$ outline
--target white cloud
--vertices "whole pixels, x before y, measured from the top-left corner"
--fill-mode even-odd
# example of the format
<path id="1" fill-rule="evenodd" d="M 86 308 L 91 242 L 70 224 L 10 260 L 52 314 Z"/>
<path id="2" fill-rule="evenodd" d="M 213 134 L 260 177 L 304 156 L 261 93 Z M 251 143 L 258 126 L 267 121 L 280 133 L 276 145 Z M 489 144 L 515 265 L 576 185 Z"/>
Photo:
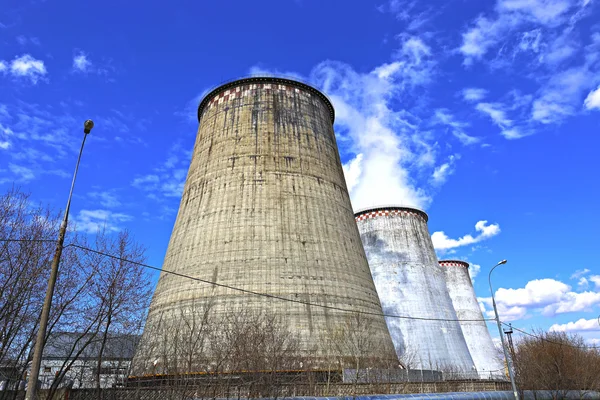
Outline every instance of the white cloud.
<path id="1" fill-rule="evenodd" d="M 600 275 L 594 275 L 589 277 L 589 281 L 593 282 L 597 290 L 600 290 Z"/>
<path id="2" fill-rule="evenodd" d="M 353 207 L 359 209 L 385 204 L 398 204 L 425 207 L 431 199 L 424 190 L 417 188 L 412 176 L 415 170 L 426 170 L 432 173 L 435 166 L 435 151 L 431 139 L 421 132 L 416 118 L 404 108 L 398 108 L 393 101 L 398 97 L 430 82 L 435 65 L 431 48 L 420 38 L 412 36 L 400 36 L 401 43 L 393 61 L 379 66 L 368 73 L 359 73 L 344 63 L 327 61 L 316 66 L 311 73 L 311 79 L 329 95 L 336 110 L 336 131 L 342 155 L 347 154 L 346 159 L 356 160 L 357 155 L 361 155 L 360 162 L 355 161 L 353 175 L 349 174 L 351 165 L 347 163 L 346 170 Z"/>
<path id="3" fill-rule="evenodd" d="M 501 20 L 495 21 L 481 16 L 476 19 L 474 26 L 469 30 L 462 34 L 462 44 L 459 50 L 464 55 L 464 65 L 471 65 L 474 61 L 482 58 L 492 46 L 494 46 L 500 39 L 501 34 L 508 28 Z"/>
<path id="4" fill-rule="evenodd" d="M 0 60 L 0 72 L 8 73 L 14 77 L 29 79 L 34 85 L 47 74 L 47 71 L 43 61 L 34 58 L 28 54 L 24 54 L 23 56 L 17 57 L 9 63 Z"/>
<path id="5" fill-rule="evenodd" d="M 484 220 L 476 222 L 475 229 L 479 234 L 475 237 L 469 234 L 463 236 L 458 239 L 451 239 L 442 231 L 434 232 L 431 236 L 435 250 L 442 251 L 454 248 L 468 245 L 480 242 L 484 240 L 492 237 L 500 233 L 500 228 L 498 224 L 488 224 L 488 221 Z"/>
<path id="6" fill-rule="evenodd" d="M 520 306 L 508 306 L 503 303 L 500 303 L 496 298 L 498 312 L 500 320 L 504 322 L 507 322 L 519 320 L 529 317 L 527 308 Z M 492 301 L 491 297 L 487 297 L 483 298 L 479 297 L 477 299 L 479 303 L 482 312 L 486 318 L 495 318 L 495 314 L 493 310 Z"/>
<path id="7" fill-rule="evenodd" d="M 581 277 L 578 282 L 577 284 L 579 288 L 584 290 L 588 288 L 589 284 L 589 282 L 586 277 Z"/>
<path id="8" fill-rule="evenodd" d="M 495 124 L 502 128 L 509 127 L 512 125 L 512 120 L 508 119 L 502 105 L 495 103 L 479 103 L 475 106 L 477 110 L 489 116 Z"/>
<path id="9" fill-rule="evenodd" d="M 437 125 L 444 125 L 450 127 L 452 135 L 456 137 L 463 145 L 467 146 L 472 145 L 481 141 L 480 138 L 468 135 L 464 130 L 469 127 L 468 123 L 458 121 L 447 109 L 436 109 L 434 115 L 432 119 L 432 124 Z"/>
<path id="10" fill-rule="evenodd" d="M 35 178 L 35 175 L 32 169 L 27 167 L 18 165 L 11 163 L 9 165 L 9 169 L 13 174 L 17 176 L 17 181 L 27 182 L 30 181 Z"/>
<path id="11" fill-rule="evenodd" d="M 530 308 L 535 308 L 544 307 L 561 301 L 570 290 L 570 287 L 562 282 L 552 279 L 536 279 L 528 282 L 524 288 L 514 289 L 499 288 L 495 293 L 496 301 L 510 307 L 513 306 L 520 306 Z"/>
<path id="12" fill-rule="evenodd" d="M 585 268 L 586 269 L 577 270 L 571 275 L 570 279 L 577 279 L 589 273 L 590 271 L 589 269 Z"/>
<path id="13" fill-rule="evenodd" d="M 122 229 L 120 225 L 125 222 L 131 221 L 134 217 L 123 213 L 116 213 L 106 210 L 96 209 L 98 210 L 81 210 L 73 219 L 73 224 L 77 230 L 91 234 L 97 233 L 99 231 L 105 230 L 108 232 L 114 232 L 119 231 Z"/>
<path id="14" fill-rule="evenodd" d="M 358 154 L 357 156 L 345 164 L 343 165 L 343 169 L 348 191 L 351 192 L 359 181 L 361 172 L 361 162 L 363 157 L 362 154 Z"/>
<path id="15" fill-rule="evenodd" d="M 442 164 L 435 168 L 431 177 L 434 185 L 440 185 L 446 182 L 447 178 L 454 172 L 454 165 L 456 157 L 453 155 L 451 155 L 446 163 Z"/>
<path id="16" fill-rule="evenodd" d="M 40 44 L 40 40 L 36 37 L 31 37 L 29 38 L 23 35 L 20 35 L 15 38 L 18 43 L 23 46 L 27 45 L 29 43 L 39 46 Z"/>
<path id="17" fill-rule="evenodd" d="M 462 44 L 458 50 L 464 55 L 464 65 L 471 65 L 474 61 L 480 60 L 493 48 L 510 40 L 511 34 L 515 32 L 519 40 L 515 41 L 518 51 L 540 51 L 542 32 L 539 28 L 522 32 L 518 32 L 521 28 L 530 26 L 541 27 L 548 29 L 557 27 L 565 23 L 575 24 L 583 15 L 569 17 L 569 12 L 577 6 L 575 0 L 496 0 L 495 15 L 492 17 L 480 16 L 476 18 L 472 26 L 462 34 Z M 566 43 L 561 47 L 557 42 L 556 51 L 565 51 Z M 560 56 L 556 54 L 553 60 L 551 55 L 549 60 L 556 62 Z M 580 9 L 586 6 L 582 5 Z"/>
<path id="18" fill-rule="evenodd" d="M 508 13 L 513 14 L 514 18 L 522 18 L 527 21 L 534 22 L 543 25 L 557 25 L 564 21 L 567 13 L 576 3 L 572 0 L 498 0 L 496 8 L 499 13 Z"/>
<path id="19" fill-rule="evenodd" d="M 476 277 L 479 273 L 481 269 L 481 266 L 478 264 L 470 263 L 469 268 L 469 274 L 470 276 L 472 281 L 474 281 Z"/>
<path id="20" fill-rule="evenodd" d="M 466 88 L 464 89 L 463 89 L 462 93 L 464 100 L 469 101 L 479 101 L 483 99 L 486 95 L 488 91 L 486 89 L 478 88 Z"/>
<path id="21" fill-rule="evenodd" d="M 596 109 L 600 110 L 600 85 L 598 88 L 590 92 L 586 98 L 584 102 L 584 107 L 589 110 Z"/>
<path id="22" fill-rule="evenodd" d="M 544 315 L 551 316 L 564 313 L 586 311 L 591 311 L 595 305 L 600 304 L 600 292 L 583 291 L 585 292 L 567 292 L 559 302 L 544 307 L 543 312 Z"/>
<path id="23" fill-rule="evenodd" d="M 501 127 L 503 136 L 508 139 L 516 139 L 532 134 L 534 124 L 549 124 L 560 123 L 566 118 L 579 112 L 583 94 L 589 91 L 584 107 L 588 109 L 600 108 L 600 92 L 597 100 L 592 90 L 600 80 L 596 63 L 600 56 L 600 34 L 591 34 L 592 43 L 584 47 L 580 39 L 581 33 L 576 27 L 577 23 L 591 13 L 591 3 L 579 0 L 497 0 L 493 13 L 478 16 L 464 33 L 460 51 L 464 58 L 464 64 L 469 65 L 476 61 L 485 62 L 491 68 L 504 68 L 520 77 L 528 79 L 538 87 L 530 109 L 529 104 L 508 106 L 496 103 L 485 103 L 488 107 L 478 107 L 479 111 L 486 113 L 496 125 Z M 583 52 L 583 62 L 577 58 Z M 526 112 L 531 118 L 525 117 Z"/>
<path id="24" fill-rule="evenodd" d="M 104 207 L 109 208 L 113 208 L 117 207 L 121 205 L 121 203 L 118 199 L 115 194 L 108 191 L 101 192 L 90 192 L 89 195 L 91 198 L 97 201 Z"/>
<path id="25" fill-rule="evenodd" d="M 542 88 L 538 97 L 533 103 L 532 114 L 532 119 L 543 124 L 547 124 L 559 122 L 568 116 L 574 115 L 576 111 L 576 105 L 580 103 L 583 93 L 593 85 L 597 78 L 590 72 L 586 66 L 581 67 L 574 67 L 554 75 L 550 80 L 547 85 Z"/>
<path id="26" fill-rule="evenodd" d="M 159 166 L 153 169 L 152 173 L 136 177 L 132 182 L 132 186 L 149 193 L 148 197 L 156 199 L 163 197 L 180 197 L 182 194 L 189 165 L 189 160 L 191 157 L 191 152 L 184 150 L 180 142 L 176 142 L 169 150 L 166 160 Z"/>
<path id="27" fill-rule="evenodd" d="M 512 320 L 519 319 L 531 316 L 530 312 L 537 312 L 544 316 L 549 317 L 559 314 L 574 312 L 592 311 L 595 306 L 600 305 L 600 292 L 596 292 L 586 291 L 576 292 L 568 285 L 558 280 L 546 278 L 529 281 L 523 288 L 512 289 L 500 288 L 494 293 L 499 310 L 501 310 Z M 490 306 L 491 298 L 483 298 L 479 299 Z M 491 311 L 487 311 L 489 316 Z"/>
<path id="28" fill-rule="evenodd" d="M 73 58 L 73 63 L 72 67 L 74 71 L 79 72 L 89 72 L 92 66 L 92 62 L 88 59 L 86 54 L 82 52 L 78 52 Z"/>

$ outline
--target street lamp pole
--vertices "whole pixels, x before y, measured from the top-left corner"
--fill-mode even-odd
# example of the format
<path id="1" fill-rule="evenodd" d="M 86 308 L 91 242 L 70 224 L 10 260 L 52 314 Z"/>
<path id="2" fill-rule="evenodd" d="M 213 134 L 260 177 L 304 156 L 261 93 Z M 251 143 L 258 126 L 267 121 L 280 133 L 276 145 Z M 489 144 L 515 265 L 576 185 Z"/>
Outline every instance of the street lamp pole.
<path id="1" fill-rule="evenodd" d="M 508 370 L 511 383 L 515 399 L 519 400 L 519 397 L 516 385 L 512 368 L 512 364 L 509 357 L 504 338 L 498 313 L 493 290 L 491 282 L 491 275 L 494 269 L 499 266 L 507 263 L 507 260 L 502 260 L 497 264 L 490 270 L 488 278 L 492 300 L 493 307 L 498 328 L 502 346 L 507 365 Z"/>
<path id="2" fill-rule="evenodd" d="M 46 337 L 46 333 L 50 312 L 54 289 L 56 283 L 61 256 L 68 223 L 69 213 L 73 191 L 80 162 L 85 142 L 87 137 L 94 125 L 93 120 L 86 120 L 84 124 L 84 135 L 74 172 L 73 178 L 63 219 L 60 227 L 54 255 L 51 266 L 51 270 L 44 302 L 41 314 L 39 326 L 36 339 L 30 375 L 29 376 L 26 394 L 26 400 L 36 400 L 37 396 L 37 386 L 41 364 L 42 355 Z"/>

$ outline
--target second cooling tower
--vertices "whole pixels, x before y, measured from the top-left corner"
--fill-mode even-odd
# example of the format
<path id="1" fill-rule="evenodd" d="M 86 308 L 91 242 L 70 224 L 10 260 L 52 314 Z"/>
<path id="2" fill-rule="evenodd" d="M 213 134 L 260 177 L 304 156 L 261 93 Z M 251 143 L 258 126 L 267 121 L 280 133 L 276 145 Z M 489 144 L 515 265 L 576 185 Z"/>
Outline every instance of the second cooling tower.
<path id="1" fill-rule="evenodd" d="M 446 286 L 444 272 L 438 263 L 427 225 L 428 217 L 426 213 L 417 209 L 402 207 L 383 207 L 357 212 L 355 217 L 377 291 L 386 317 L 386 321 L 399 358 L 410 368 L 435 369 L 462 376 L 474 373 L 474 365 L 464 338 Z"/>
<path id="2" fill-rule="evenodd" d="M 504 378 L 504 367 L 496 355 L 496 351 L 478 303 L 476 297 L 468 270 L 469 264 L 463 261 L 449 260 L 444 260 L 439 262 L 444 269 L 449 293 L 459 320 L 466 342 L 480 378 L 483 379 Z"/>
<path id="3" fill-rule="evenodd" d="M 254 77 L 235 81 L 215 89 L 204 98 L 198 109 L 199 128 L 177 218 L 173 229 L 160 278 L 153 297 L 140 347 L 134 361 L 133 375 L 157 373 L 194 373 L 216 363 L 215 351 L 224 351 L 217 345 L 203 353 L 207 360 L 193 359 L 179 370 L 166 368 L 170 361 L 189 352 L 173 349 L 161 350 L 172 342 L 167 331 L 159 326 L 171 327 L 185 319 L 200 324 L 206 314 L 212 315 L 207 329 L 220 331 L 233 318 L 250 313 L 272 316 L 283 324 L 283 329 L 298 337 L 298 346 L 283 364 L 290 368 L 324 368 L 337 363 L 339 359 L 360 358 L 362 367 L 367 367 L 377 351 L 379 356 L 389 360 L 395 359 L 394 349 L 356 227 L 333 130 L 334 110 L 327 98 L 317 90 L 305 84 L 287 79 Z M 345 347 L 333 349 L 339 342 L 332 334 L 353 335 L 357 332 L 342 329 L 355 318 L 372 331 L 368 339 L 378 344 L 374 349 Z M 224 366 L 224 370 L 239 368 Z"/>

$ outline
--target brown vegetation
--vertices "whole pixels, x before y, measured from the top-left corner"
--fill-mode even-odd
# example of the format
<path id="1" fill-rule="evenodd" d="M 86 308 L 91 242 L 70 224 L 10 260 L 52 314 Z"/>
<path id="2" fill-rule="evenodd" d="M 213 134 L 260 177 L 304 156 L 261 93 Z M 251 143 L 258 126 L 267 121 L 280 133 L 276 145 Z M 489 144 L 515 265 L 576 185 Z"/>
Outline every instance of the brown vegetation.
<path id="1" fill-rule="evenodd" d="M 110 335 L 129 335 L 139 333 L 150 297 L 149 280 L 141 267 L 133 263 L 112 258 L 76 247 L 66 245 L 63 251 L 45 342 L 55 333 L 64 332 L 78 335 L 68 346 L 59 350 L 64 361 L 54 376 L 48 399 L 64 383 L 72 366 L 91 344 L 100 346 L 95 370 L 101 370 L 103 350 Z M 35 340 L 60 219 L 60 213 L 52 212 L 49 208 L 33 204 L 28 195 L 14 188 L 0 197 L 0 365 L 5 373 L 0 380 L 5 381 L 6 388 L 15 388 L 23 382 L 32 357 L 33 346 Z M 71 230 L 65 243 L 75 244 L 136 262 L 144 261 L 144 249 L 134 241 L 127 231 L 112 236 L 102 230 L 98 232 L 93 244 L 88 243 L 86 237 Z M 101 385 L 97 374 L 97 386 Z"/>
<path id="2" fill-rule="evenodd" d="M 594 348 L 590 348 L 580 336 L 572 335 L 562 332 L 538 332 L 533 336 L 526 336 L 519 341 L 516 347 L 514 361 L 516 379 L 520 390 L 547 390 L 552 391 L 554 398 L 561 398 L 569 391 L 576 391 L 582 394 L 588 391 L 600 390 L 600 351 Z"/>

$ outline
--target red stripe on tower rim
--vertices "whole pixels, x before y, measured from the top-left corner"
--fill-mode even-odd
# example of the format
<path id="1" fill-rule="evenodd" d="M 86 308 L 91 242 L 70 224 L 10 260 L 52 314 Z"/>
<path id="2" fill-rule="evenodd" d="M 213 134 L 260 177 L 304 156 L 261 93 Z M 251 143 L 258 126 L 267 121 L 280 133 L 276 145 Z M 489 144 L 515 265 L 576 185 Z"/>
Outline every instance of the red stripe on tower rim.
<path id="1" fill-rule="evenodd" d="M 354 215 L 357 222 L 365 219 L 378 217 L 383 216 L 396 215 L 402 213 L 407 213 L 414 214 L 424 219 L 425 222 L 428 222 L 428 215 L 423 211 L 419 209 L 410 207 L 396 206 L 381 206 L 379 207 L 364 209 L 357 211 Z"/>
<path id="2" fill-rule="evenodd" d="M 459 260 L 440 260 L 439 263 L 440 265 L 448 267 L 453 266 L 458 266 L 462 267 L 469 268 L 470 265 L 467 262 Z"/>
<path id="3" fill-rule="evenodd" d="M 204 96 L 199 105 L 197 113 L 198 119 L 200 122 L 203 111 L 209 103 L 219 96 L 223 96 L 225 91 L 233 88 L 256 84 L 268 84 L 272 85 L 270 90 L 274 90 L 273 86 L 279 87 L 279 85 L 293 87 L 315 95 L 321 99 L 328 108 L 332 124 L 334 123 L 335 117 L 335 112 L 332 104 L 328 97 L 323 93 L 315 88 L 305 83 L 296 80 L 270 76 L 257 76 L 238 79 L 228 82 L 217 87 Z"/>

